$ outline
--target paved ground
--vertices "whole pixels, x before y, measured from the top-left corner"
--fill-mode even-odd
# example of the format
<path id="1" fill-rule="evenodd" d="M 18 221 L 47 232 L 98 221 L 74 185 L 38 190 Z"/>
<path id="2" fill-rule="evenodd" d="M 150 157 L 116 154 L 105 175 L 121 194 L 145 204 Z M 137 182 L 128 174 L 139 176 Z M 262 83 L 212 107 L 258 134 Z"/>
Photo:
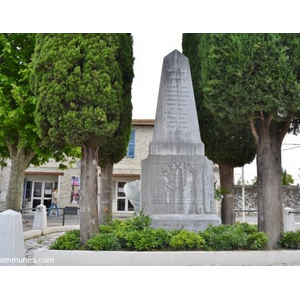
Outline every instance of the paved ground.
<path id="1" fill-rule="evenodd" d="M 23 214 L 23 231 L 27 231 L 32 230 L 32 228 L 34 217 L 34 213 L 30 213 L 26 214 Z M 48 227 L 61 226 L 63 225 L 63 216 L 57 217 L 54 215 L 52 216 L 47 217 L 47 223 Z M 64 225 L 78 225 L 79 223 L 79 215 L 66 215 Z"/>

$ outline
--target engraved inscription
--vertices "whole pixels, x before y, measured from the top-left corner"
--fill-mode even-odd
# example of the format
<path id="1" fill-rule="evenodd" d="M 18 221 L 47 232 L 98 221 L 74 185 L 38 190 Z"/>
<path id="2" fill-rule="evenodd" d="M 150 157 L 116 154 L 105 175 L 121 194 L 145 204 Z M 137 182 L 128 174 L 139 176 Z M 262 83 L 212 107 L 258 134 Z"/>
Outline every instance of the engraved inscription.
<path id="1" fill-rule="evenodd" d="M 166 203 L 168 204 L 173 203 L 194 203 L 196 200 L 196 195 L 192 192 L 193 178 L 194 169 L 190 165 L 183 162 L 181 163 L 175 163 L 173 161 L 166 166 L 163 166 L 160 168 L 161 172 L 160 178 L 160 183 L 164 191 L 164 195 L 158 195 L 153 192 L 152 203 Z"/>

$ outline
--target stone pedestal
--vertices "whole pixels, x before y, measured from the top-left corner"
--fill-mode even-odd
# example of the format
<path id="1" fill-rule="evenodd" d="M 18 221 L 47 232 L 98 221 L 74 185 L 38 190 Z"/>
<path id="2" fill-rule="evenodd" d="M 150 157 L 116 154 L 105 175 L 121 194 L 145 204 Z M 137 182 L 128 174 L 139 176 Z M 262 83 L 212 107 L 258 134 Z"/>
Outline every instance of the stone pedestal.
<path id="1" fill-rule="evenodd" d="M 162 227 L 168 229 L 179 229 L 184 228 L 197 231 L 202 230 L 209 224 L 217 225 L 222 222 L 215 214 L 213 163 L 205 155 L 205 147 L 201 140 L 188 58 L 175 50 L 164 58 L 161 77 L 154 129 L 152 142 L 149 147 L 149 156 L 142 163 L 141 210 L 152 217 L 152 227 Z"/>
<path id="2" fill-rule="evenodd" d="M 14 265 L 18 266 L 25 265 L 25 253 L 23 233 L 22 215 L 12 210 L 6 210 L 0 214 L 0 265 Z"/>
<path id="3" fill-rule="evenodd" d="M 47 221 L 46 210 L 46 206 L 41 204 L 42 205 L 38 205 L 36 208 L 33 224 L 32 230 L 45 230 L 47 227 Z"/>

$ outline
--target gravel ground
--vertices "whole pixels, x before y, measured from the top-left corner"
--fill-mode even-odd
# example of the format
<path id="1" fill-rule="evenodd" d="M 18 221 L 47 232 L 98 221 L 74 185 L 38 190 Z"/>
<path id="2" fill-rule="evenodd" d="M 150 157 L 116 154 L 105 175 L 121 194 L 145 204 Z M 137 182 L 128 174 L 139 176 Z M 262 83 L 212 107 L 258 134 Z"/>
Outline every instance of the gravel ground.
<path id="1" fill-rule="evenodd" d="M 59 233 L 48 234 L 50 235 L 41 236 L 34 238 L 29 239 L 24 241 L 25 251 L 25 257 L 31 260 L 33 259 L 34 255 L 34 251 L 38 249 L 45 249 L 45 250 L 49 249 L 50 245 L 60 236 L 64 234 L 66 232 L 57 232 Z M 28 263 L 28 265 L 33 265 L 33 261 L 32 263 Z"/>

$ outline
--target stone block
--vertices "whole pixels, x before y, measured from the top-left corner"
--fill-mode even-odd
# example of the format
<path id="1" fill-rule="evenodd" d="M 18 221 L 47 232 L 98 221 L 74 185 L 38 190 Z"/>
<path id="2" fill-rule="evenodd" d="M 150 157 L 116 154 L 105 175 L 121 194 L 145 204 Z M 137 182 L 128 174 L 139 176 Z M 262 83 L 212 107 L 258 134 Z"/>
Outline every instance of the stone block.
<path id="1" fill-rule="evenodd" d="M 25 250 L 24 245 L 23 230 L 22 215 L 19 213 L 12 210 L 6 210 L 0 214 L 0 265 L 15 265 L 19 266 L 21 265 L 25 265 Z"/>
<path id="2" fill-rule="evenodd" d="M 45 230 L 47 227 L 47 219 L 46 210 L 46 206 L 41 204 L 42 205 L 38 205 L 36 208 L 33 224 L 32 230 Z"/>
<path id="3" fill-rule="evenodd" d="M 147 214 L 215 214 L 214 188 L 213 183 L 213 163 L 204 156 L 160 155 L 149 155 L 147 159 L 142 161 L 142 203 L 141 210 Z"/>

